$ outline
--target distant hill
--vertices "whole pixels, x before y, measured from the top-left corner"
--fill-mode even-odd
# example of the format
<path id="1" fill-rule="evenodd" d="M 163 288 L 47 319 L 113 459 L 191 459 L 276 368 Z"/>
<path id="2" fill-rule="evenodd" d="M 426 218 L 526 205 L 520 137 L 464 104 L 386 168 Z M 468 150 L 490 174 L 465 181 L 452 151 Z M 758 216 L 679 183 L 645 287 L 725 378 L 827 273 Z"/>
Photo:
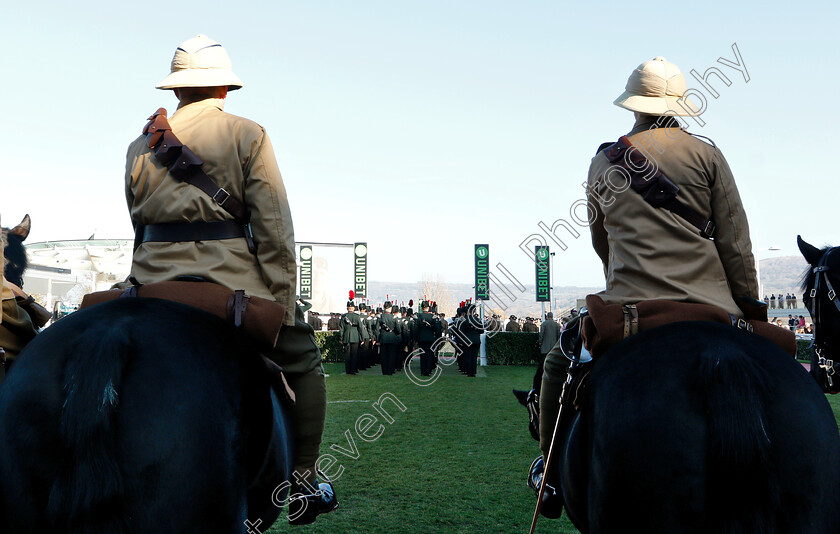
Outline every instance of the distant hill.
<path id="1" fill-rule="evenodd" d="M 532 316 L 539 316 L 541 312 L 541 304 L 535 301 L 536 295 L 534 286 L 526 287 L 524 292 L 519 288 L 512 285 L 505 285 L 503 291 L 491 282 L 491 295 L 494 299 L 486 304 L 498 309 L 504 317 L 512 314 L 519 317 Z M 414 300 L 414 310 L 417 311 L 418 301 L 423 298 L 421 281 L 414 283 L 369 281 L 368 286 L 371 304 L 375 305 L 385 301 L 387 296 L 392 300 L 407 303 L 410 299 Z M 438 302 L 440 310 L 448 316 L 452 316 L 458 303 L 474 296 L 473 284 L 444 283 L 442 294 L 426 296 Z M 576 306 L 576 299 L 582 299 L 587 294 L 599 291 L 604 288 L 563 286 L 555 288 L 555 293 L 552 297 L 552 304 L 556 304 L 556 311 L 564 311 Z M 548 302 L 545 309 L 550 310 Z"/>
<path id="2" fill-rule="evenodd" d="M 801 299 L 800 280 L 807 266 L 805 260 L 800 256 L 787 256 L 760 260 L 760 275 L 765 295 L 794 293 Z M 494 297 L 493 308 L 499 308 L 503 316 L 514 315 L 520 317 L 540 315 L 541 305 L 535 301 L 535 289 L 532 285 L 523 291 L 512 285 L 504 285 L 504 291 L 491 283 L 491 291 Z M 423 283 L 369 281 L 368 287 L 371 305 L 377 305 L 385 301 L 386 297 L 407 304 L 410 299 L 414 301 L 414 310 L 417 311 L 419 302 L 423 297 L 422 291 Z M 428 294 L 428 298 L 438 301 L 440 310 L 449 316 L 453 315 L 458 303 L 474 296 L 473 284 L 443 283 L 439 294 Z M 555 313 L 562 313 L 577 305 L 577 299 L 582 299 L 586 295 L 600 291 L 604 288 L 593 286 L 587 287 L 563 286 L 555 288 L 555 292 L 552 296 L 552 305 L 556 305 Z M 550 307 L 546 303 L 547 311 Z"/>
<path id="3" fill-rule="evenodd" d="M 807 267 L 807 263 L 802 256 L 796 256 L 788 256 L 764 259 L 760 261 L 760 280 L 763 287 L 763 292 L 768 296 L 772 294 L 784 294 L 791 293 L 796 294 L 799 299 L 802 295 L 800 284 L 803 275 Z"/>

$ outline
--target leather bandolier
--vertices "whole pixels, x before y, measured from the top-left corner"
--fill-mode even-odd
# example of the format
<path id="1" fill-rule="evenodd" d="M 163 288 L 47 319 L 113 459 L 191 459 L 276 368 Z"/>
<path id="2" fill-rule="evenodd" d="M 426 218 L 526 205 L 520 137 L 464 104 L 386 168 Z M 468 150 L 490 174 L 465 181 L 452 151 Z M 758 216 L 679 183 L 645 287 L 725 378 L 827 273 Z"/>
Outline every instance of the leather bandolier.
<path id="1" fill-rule="evenodd" d="M 250 226 L 250 214 L 242 202 L 233 197 L 202 170 L 203 161 L 188 147 L 183 144 L 172 131 L 167 119 L 165 108 L 159 108 L 150 118 L 143 131 L 148 145 L 157 160 L 168 168 L 169 172 L 177 179 L 199 188 L 231 216 L 233 220 L 166 223 L 144 225 L 136 222 L 134 247 L 135 251 L 143 242 L 171 242 L 221 240 L 239 238 L 244 238 L 251 253 L 255 254 L 257 249 Z"/>
<path id="2" fill-rule="evenodd" d="M 702 236 L 711 239 L 715 230 L 715 224 L 690 207 L 676 199 L 680 188 L 655 166 L 651 165 L 639 149 L 634 146 L 626 136 L 621 136 L 618 141 L 608 146 L 605 153 L 608 160 L 614 165 L 621 167 L 630 179 L 630 188 L 642 196 L 645 201 L 655 208 L 663 208 L 683 218 L 699 230 Z"/>

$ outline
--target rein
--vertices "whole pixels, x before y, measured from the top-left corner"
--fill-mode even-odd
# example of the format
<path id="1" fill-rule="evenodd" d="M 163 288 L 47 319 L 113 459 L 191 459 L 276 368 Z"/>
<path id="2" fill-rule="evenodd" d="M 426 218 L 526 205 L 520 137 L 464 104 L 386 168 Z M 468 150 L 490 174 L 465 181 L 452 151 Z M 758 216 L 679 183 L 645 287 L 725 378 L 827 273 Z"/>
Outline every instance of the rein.
<path id="1" fill-rule="evenodd" d="M 823 255 L 818 265 L 811 270 L 815 275 L 813 287 L 808 295 L 811 304 L 808 308 L 813 317 L 815 330 L 814 335 L 813 347 L 818 360 L 818 365 L 825 371 L 828 387 L 834 387 L 833 375 L 837 373 L 835 366 L 835 361 L 826 357 L 829 350 L 829 344 L 821 334 L 823 329 L 819 327 L 822 322 L 820 299 L 821 282 L 826 286 L 828 301 L 834 305 L 840 313 L 840 300 L 828 276 L 830 269 L 828 263 L 829 255 L 839 247 L 834 247 L 827 250 Z"/>

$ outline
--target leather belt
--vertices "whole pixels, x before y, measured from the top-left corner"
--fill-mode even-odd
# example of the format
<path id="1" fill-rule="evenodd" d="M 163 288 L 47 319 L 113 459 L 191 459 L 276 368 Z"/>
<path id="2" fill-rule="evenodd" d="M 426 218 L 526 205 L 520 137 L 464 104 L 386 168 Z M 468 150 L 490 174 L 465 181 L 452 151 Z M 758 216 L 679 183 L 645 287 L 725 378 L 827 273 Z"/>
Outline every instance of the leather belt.
<path id="1" fill-rule="evenodd" d="M 246 237 L 246 231 L 242 224 L 231 220 L 224 221 L 202 222 L 168 223 L 145 225 L 140 225 L 138 229 L 139 242 L 188 242 L 222 240 Z"/>

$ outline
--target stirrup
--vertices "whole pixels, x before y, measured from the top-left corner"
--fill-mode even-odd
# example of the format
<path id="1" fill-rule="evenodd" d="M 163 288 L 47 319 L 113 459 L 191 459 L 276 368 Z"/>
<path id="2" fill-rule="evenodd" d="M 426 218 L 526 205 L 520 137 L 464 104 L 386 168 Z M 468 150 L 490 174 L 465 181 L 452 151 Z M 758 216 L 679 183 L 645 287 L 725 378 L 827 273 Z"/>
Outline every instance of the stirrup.
<path id="1" fill-rule="evenodd" d="M 316 469 L 316 474 L 326 481 L 320 483 L 316 482 L 318 488 L 316 492 L 311 494 L 298 494 L 298 496 L 290 499 L 288 506 L 288 520 L 291 525 L 304 525 L 313 523 L 316 519 L 318 515 L 331 512 L 339 508 L 339 503 L 333 485 L 322 471 Z"/>
<path id="2" fill-rule="evenodd" d="M 555 485 L 551 484 L 546 481 L 540 512 L 541 516 L 551 519 L 558 519 L 562 514 L 564 503 L 563 499 Z M 542 480 L 545 475 L 544 471 L 545 467 L 543 456 L 539 456 L 533 461 L 529 470 L 528 485 L 538 495 Z"/>

